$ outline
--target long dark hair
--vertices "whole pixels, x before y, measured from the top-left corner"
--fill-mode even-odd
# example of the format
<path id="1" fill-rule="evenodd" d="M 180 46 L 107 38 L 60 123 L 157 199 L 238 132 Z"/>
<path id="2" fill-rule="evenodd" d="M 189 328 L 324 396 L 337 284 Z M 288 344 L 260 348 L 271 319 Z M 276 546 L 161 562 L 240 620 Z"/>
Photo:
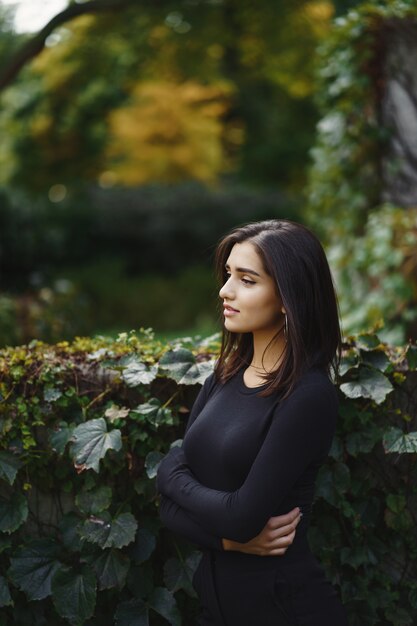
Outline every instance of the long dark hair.
<path id="1" fill-rule="evenodd" d="M 219 242 L 215 256 L 216 273 L 221 286 L 227 279 L 225 265 L 232 248 L 236 243 L 249 242 L 254 246 L 262 261 L 265 272 L 274 279 L 277 294 L 281 299 L 287 315 L 287 341 L 284 355 L 280 367 L 264 376 L 267 387 L 258 393 L 263 397 L 278 391 L 285 397 L 289 395 L 303 372 L 312 367 L 322 368 L 330 375 L 337 376 L 340 359 L 341 341 L 337 299 L 328 263 L 322 245 L 314 234 L 306 227 L 293 221 L 281 219 L 272 219 L 247 224 L 234 229 Z M 251 333 L 233 333 L 223 327 L 221 350 L 215 369 L 218 380 L 225 382 L 239 371 L 242 366 L 250 364 L 253 354 L 253 341 Z"/>

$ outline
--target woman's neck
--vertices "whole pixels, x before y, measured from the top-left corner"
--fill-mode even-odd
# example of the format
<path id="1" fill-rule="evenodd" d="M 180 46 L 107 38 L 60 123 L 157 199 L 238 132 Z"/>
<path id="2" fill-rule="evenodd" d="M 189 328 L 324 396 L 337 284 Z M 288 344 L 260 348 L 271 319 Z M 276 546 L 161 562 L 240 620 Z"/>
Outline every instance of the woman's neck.
<path id="1" fill-rule="evenodd" d="M 282 361 L 285 353 L 286 342 L 283 331 L 279 333 L 279 334 L 272 343 L 270 343 L 274 335 L 269 332 L 267 333 L 259 331 L 253 333 L 253 355 L 250 367 L 258 373 L 264 373 L 276 370 Z"/>

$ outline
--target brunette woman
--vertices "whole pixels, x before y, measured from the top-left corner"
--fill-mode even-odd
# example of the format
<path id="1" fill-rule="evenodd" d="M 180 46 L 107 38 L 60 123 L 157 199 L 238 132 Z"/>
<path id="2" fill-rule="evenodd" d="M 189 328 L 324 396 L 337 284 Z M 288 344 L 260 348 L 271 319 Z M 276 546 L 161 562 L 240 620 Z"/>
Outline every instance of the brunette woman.
<path id="1" fill-rule="evenodd" d="M 206 380 L 193 407 L 181 448 L 172 448 L 158 469 L 158 488 L 161 494 L 161 517 L 165 524 L 205 548 L 193 582 L 201 603 L 200 626 L 347 626 L 346 616 L 338 597 L 309 548 L 307 534 L 317 472 L 327 456 L 335 430 L 338 411 L 337 395 L 331 379 L 337 372 L 341 341 L 336 298 L 329 267 L 322 246 L 314 234 L 304 226 L 287 220 L 269 220 L 238 227 L 220 241 L 217 249 L 216 264 L 222 286 L 219 293 L 224 309 L 224 326 L 221 352 L 213 374 Z M 303 515 L 294 535 L 300 507 Z M 284 516 L 289 511 L 290 529 Z"/>

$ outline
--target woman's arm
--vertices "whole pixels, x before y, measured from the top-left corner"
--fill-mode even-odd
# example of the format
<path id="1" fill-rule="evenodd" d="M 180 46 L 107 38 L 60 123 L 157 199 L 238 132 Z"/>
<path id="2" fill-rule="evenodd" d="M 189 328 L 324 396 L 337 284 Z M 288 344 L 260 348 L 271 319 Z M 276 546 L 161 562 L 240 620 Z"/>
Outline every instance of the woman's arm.
<path id="1" fill-rule="evenodd" d="M 241 543 L 225 539 L 220 539 L 204 530 L 201 526 L 195 523 L 188 513 L 177 504 L 165 496 L 162 495 L 160 505 L 160 517 L 165 526 L 200 547 L 222 551 L 235 551 L 262 556 L 278 556 L 283 555 L 294 540 L 296 529 L 302 515 L 298 507 L 294 509 L 287 514 L 270 518 L 261 532 L 247 543 Z"/>
<path id="2" fill-rule="evenodd" d="M 280 403 L 273 418 L 271 427 L 246 479 L 242 486 L 234 492 L 226 492 L 206 488 L 197 481 L 187 465 L 183 450 L 173 448 L 161 463 L 158 472 L 158 485 L 161 492 L 169 497 L 192 515 L 193 519 L 209 532 L 221 537 L 244 543 L 249 541 L 259 533 L 299 477 L 312 461 L 322 459 L 329 449 L 334 432 L 337 414 L 337 396 L 329 381 L 324 379 L 313 384 L 300 385 L 287 400 Z"/>
<path id="3" fill-rule="evenodd" d="M 203 529 L 200 525 L 193 521 L 189 514 L 176 503 L 165 496 L 161 496 L 159 515 L 163 524 L 172 531 L 184 537 L 184 538 L 200 547 L 222 551 L 224 547 L 221 539 Z"/>

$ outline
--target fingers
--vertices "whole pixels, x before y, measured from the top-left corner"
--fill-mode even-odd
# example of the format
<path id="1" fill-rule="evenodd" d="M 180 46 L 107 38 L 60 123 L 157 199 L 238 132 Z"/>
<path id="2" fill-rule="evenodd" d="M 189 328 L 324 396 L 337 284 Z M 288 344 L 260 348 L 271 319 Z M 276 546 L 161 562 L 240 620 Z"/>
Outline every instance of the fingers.
<path id="1" fill-rule="evenodd" d="M 272 517 L 269 519 L 267 524 L 268 528 L 272 530 L 283 526 L 287 526 L 292 524 L 295 520 L 299 520 L 301 512 L 299 508 L 300 507 L 296 507 L 287 514 Z"/>

